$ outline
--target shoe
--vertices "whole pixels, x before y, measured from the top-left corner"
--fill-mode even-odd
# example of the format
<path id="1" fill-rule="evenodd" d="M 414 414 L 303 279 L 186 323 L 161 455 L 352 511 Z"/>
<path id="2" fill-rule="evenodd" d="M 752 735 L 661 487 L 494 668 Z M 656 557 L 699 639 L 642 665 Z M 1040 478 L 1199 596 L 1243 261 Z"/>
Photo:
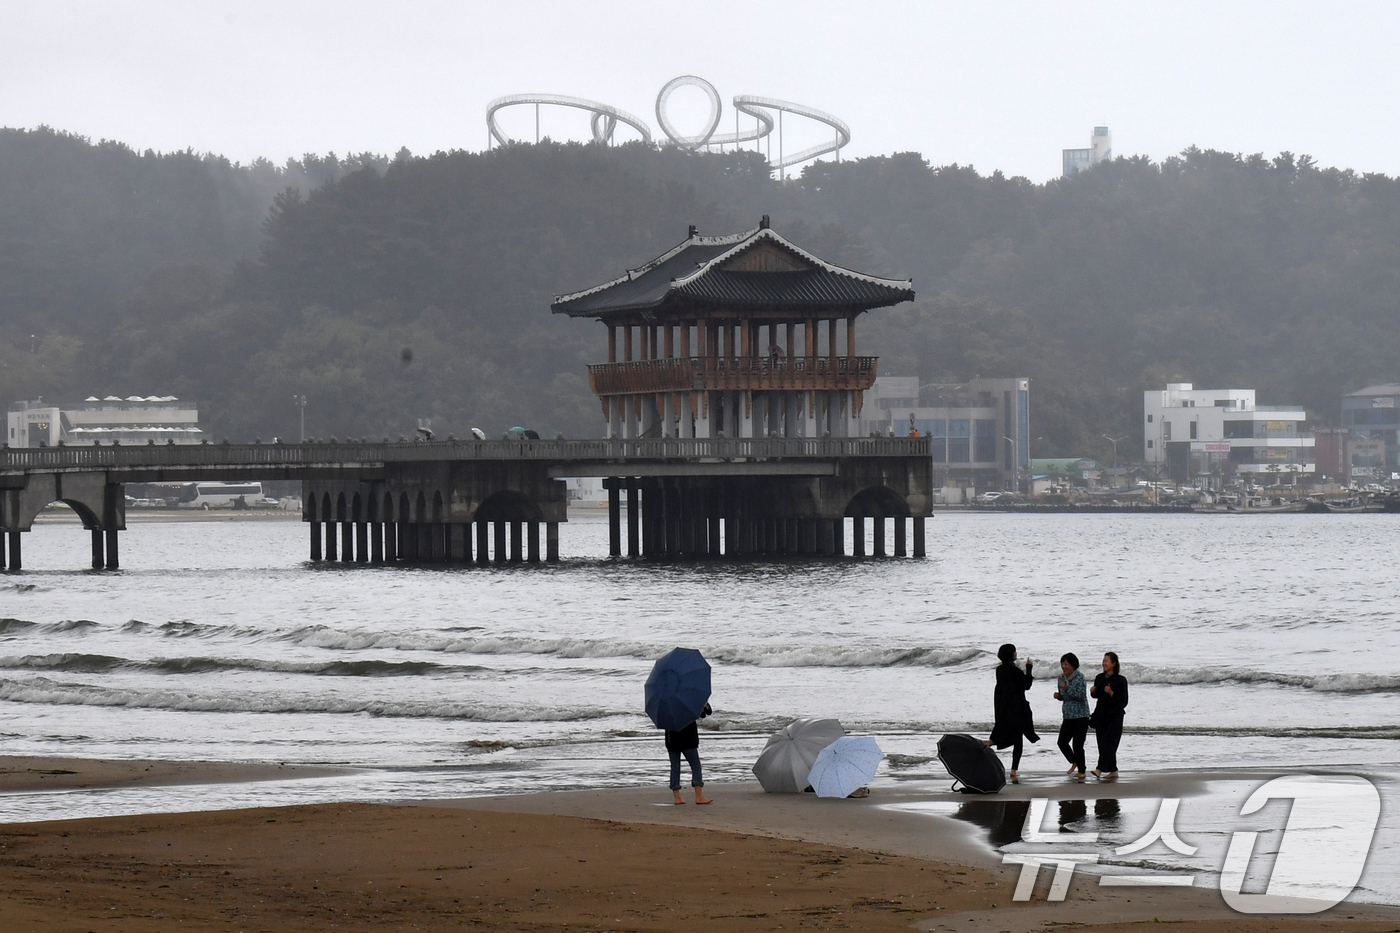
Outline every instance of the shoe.
<path id="1" fill-rule="evenodd" d="M 848 795 L 848 798 L 867 798 L 870 794 L 870 788 L 864 786 L 857 789 Z"/>
<path id="2" fill-rule="evenodd" d="M 1019 780 L 1017 772 L 1013 770 L 1009 774 L 1009 783 L 1015 784 L 1019 784 Z"/>

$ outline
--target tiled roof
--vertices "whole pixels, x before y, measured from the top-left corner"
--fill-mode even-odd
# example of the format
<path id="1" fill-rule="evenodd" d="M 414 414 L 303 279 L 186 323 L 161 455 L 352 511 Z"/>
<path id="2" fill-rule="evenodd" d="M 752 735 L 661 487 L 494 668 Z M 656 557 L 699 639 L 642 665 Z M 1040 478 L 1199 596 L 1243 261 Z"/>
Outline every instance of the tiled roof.
<path id="1" fill-rule="evenodd" d="M 693 236 L 647 264 L 616 279 L 587 290 L 556 297 L 551 310 L 577 317 L 601 317 L 628 312 L 661 310 L 667 304 L 696 302 L 712 305 L 765 306 L 780 305 L 812 310 L 823 308 L 874 308 L 913 299 L 912 280 L 885 279 L 834 266 L 792 244 L 767 226 L 728 236 Z M 723 267 L 761 243 L 770 243 L 794 257 L 799 268 L 794 271 L 743 271 Z"/>

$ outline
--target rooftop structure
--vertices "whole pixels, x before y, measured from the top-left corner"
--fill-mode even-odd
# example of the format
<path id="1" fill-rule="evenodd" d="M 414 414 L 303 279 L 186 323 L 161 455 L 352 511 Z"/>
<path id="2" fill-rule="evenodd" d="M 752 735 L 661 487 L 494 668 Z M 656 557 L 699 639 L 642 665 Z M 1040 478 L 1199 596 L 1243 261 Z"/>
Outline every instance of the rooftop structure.
<path id="1" fill-rule="evenodd" d="M 864 394 L 876 378 L 876 358 L 856 356 L 856 318 L 865 311 L 913 299 L 912 280 L 872 276 L 835 266 L 803 250 L 771 229 L 766 214 L 758 228 L 734 235 L 702 236 L 692 226 L 686 240 L 644 265 L 601 285 L 554 299 L 553 312 L 598 319 L 608 327 L 608 363 L 589 366 L 590 385 L 602 402 L 609 437 L 789 437 L 854 436 Z"/>
<path id="2" fill-rule="evenodd" d="M 198 425 L 198 411 L 194 404 L 181 401 L 174 396 L 124 397 L 113 396 L 102 398 L 91 396 L 79 403 L 69 404 L 46 403 L 42 400 L 16 402 L 10 407 L 5 444 L 14 448 L 54 446 L 60 444 L 135 444 L 198 443 L 206 437 Z"/>
<path id="3" fill-rule="evenodd" d="M 1108 126 L 1096 126 L 1093 130 L 1088 148 L 1062 150 L 1062 177 L 1068 177 L 1101 162 L 1112 159 L 1111 136 Z"/>

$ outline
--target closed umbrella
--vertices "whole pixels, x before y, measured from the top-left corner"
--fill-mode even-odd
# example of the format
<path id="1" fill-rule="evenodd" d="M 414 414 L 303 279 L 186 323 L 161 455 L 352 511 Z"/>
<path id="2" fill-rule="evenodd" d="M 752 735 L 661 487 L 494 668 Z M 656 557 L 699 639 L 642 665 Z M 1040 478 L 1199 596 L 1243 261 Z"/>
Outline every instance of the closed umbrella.
<path id="1" fill-rule="evenodd" d="M 808 782 L 819 797 L 846 797 L 873 779 L 883 754 L 875 740 L 869 737 L 845 736 L 834 741 L 820 752 L 808 776 Z"/>
<path id="2" fill-rule="evenodd" d="M 808 776 L 821 750 L 846 734 L 838 719 L 800 719 L 790 724 L 769 738 L 752 770 L 765 791 L 771 793 L 801 793 L 808 784 Z"/>
<path id="3" fill-rule="evenodd" d="M 658 729 L 679 730 L 698 720 L 711 694 L 711 673 L 709 665 L 697 650 L 677 647 L 657 660 L 645 684 L 645 710 Z"/>
<path id="4" fill-rule="evenodd" d="M 996 793 L 1006 785 L 1006 776 L 1004 766 L 996 753 L 981 740 L 966 734 L 946 734 L 939 740 L 937 757 L 957 782 L 963 783 L 965 792 Z"/>

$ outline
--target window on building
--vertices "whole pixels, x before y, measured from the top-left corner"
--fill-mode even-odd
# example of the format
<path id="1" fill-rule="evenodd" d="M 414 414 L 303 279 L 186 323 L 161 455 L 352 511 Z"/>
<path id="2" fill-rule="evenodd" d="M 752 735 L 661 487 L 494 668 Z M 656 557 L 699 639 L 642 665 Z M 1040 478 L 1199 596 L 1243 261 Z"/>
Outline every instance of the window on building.
<path id="1" fill-rule="evenodd" d="M 1198 439 L 1198 424 L 1195 420 L 1189 423 L 1189 439 L 1194 440 Z"/>
<path id="2" fill-rule="evenodd" d="M 1165 442 L 1172 440 L 1172 424 L 1168 420 L 1161 423 L 1162 435 L 1162 440 Z"/>
<path id="3" fill-rule="evenodd" d="M 930 420 L 915 420 L 916 427 L 922 435 L 929 438 L 931 458 L 934 463 L 947 463 L 947 425 L 945 420 L 939 419 Z"/>
<path id="4" fill-rule="evenodd" d="M 1149 449 L 1154 449 L 1154 444 L 1153 440 L 1148 439 L 1145 446 Z"/>
<path id="5" fill-rule="evenodd" d="M 969 463 L 971 459 L 970 438 L 970 421 L 966 419 L 949 419 L 948 424 L 948 442 L 947 446 L 949 463 Z"/>
<path id="6" fill-rule="evenodd" d="M 1154 416 L 1151 414 L 1147 414 L 1146 419 L 1147 423 L 1152 424 Z"/>
<path id="7" fill-rule="evenodd" d="M 1223 422 L 1223 436 L 1228 439 L 1251 438 L 1254 436 L 1254 422 L 1246 420 L 1236 420 Z"/>
<path id="8" fill-rule="evenodd" d="M 972 460 L 979 463 L 995 462 L 997 458 L 997 422 L 993 419 L 978 419 L 973 422 L 973 433 L 974 445 Z"/>

